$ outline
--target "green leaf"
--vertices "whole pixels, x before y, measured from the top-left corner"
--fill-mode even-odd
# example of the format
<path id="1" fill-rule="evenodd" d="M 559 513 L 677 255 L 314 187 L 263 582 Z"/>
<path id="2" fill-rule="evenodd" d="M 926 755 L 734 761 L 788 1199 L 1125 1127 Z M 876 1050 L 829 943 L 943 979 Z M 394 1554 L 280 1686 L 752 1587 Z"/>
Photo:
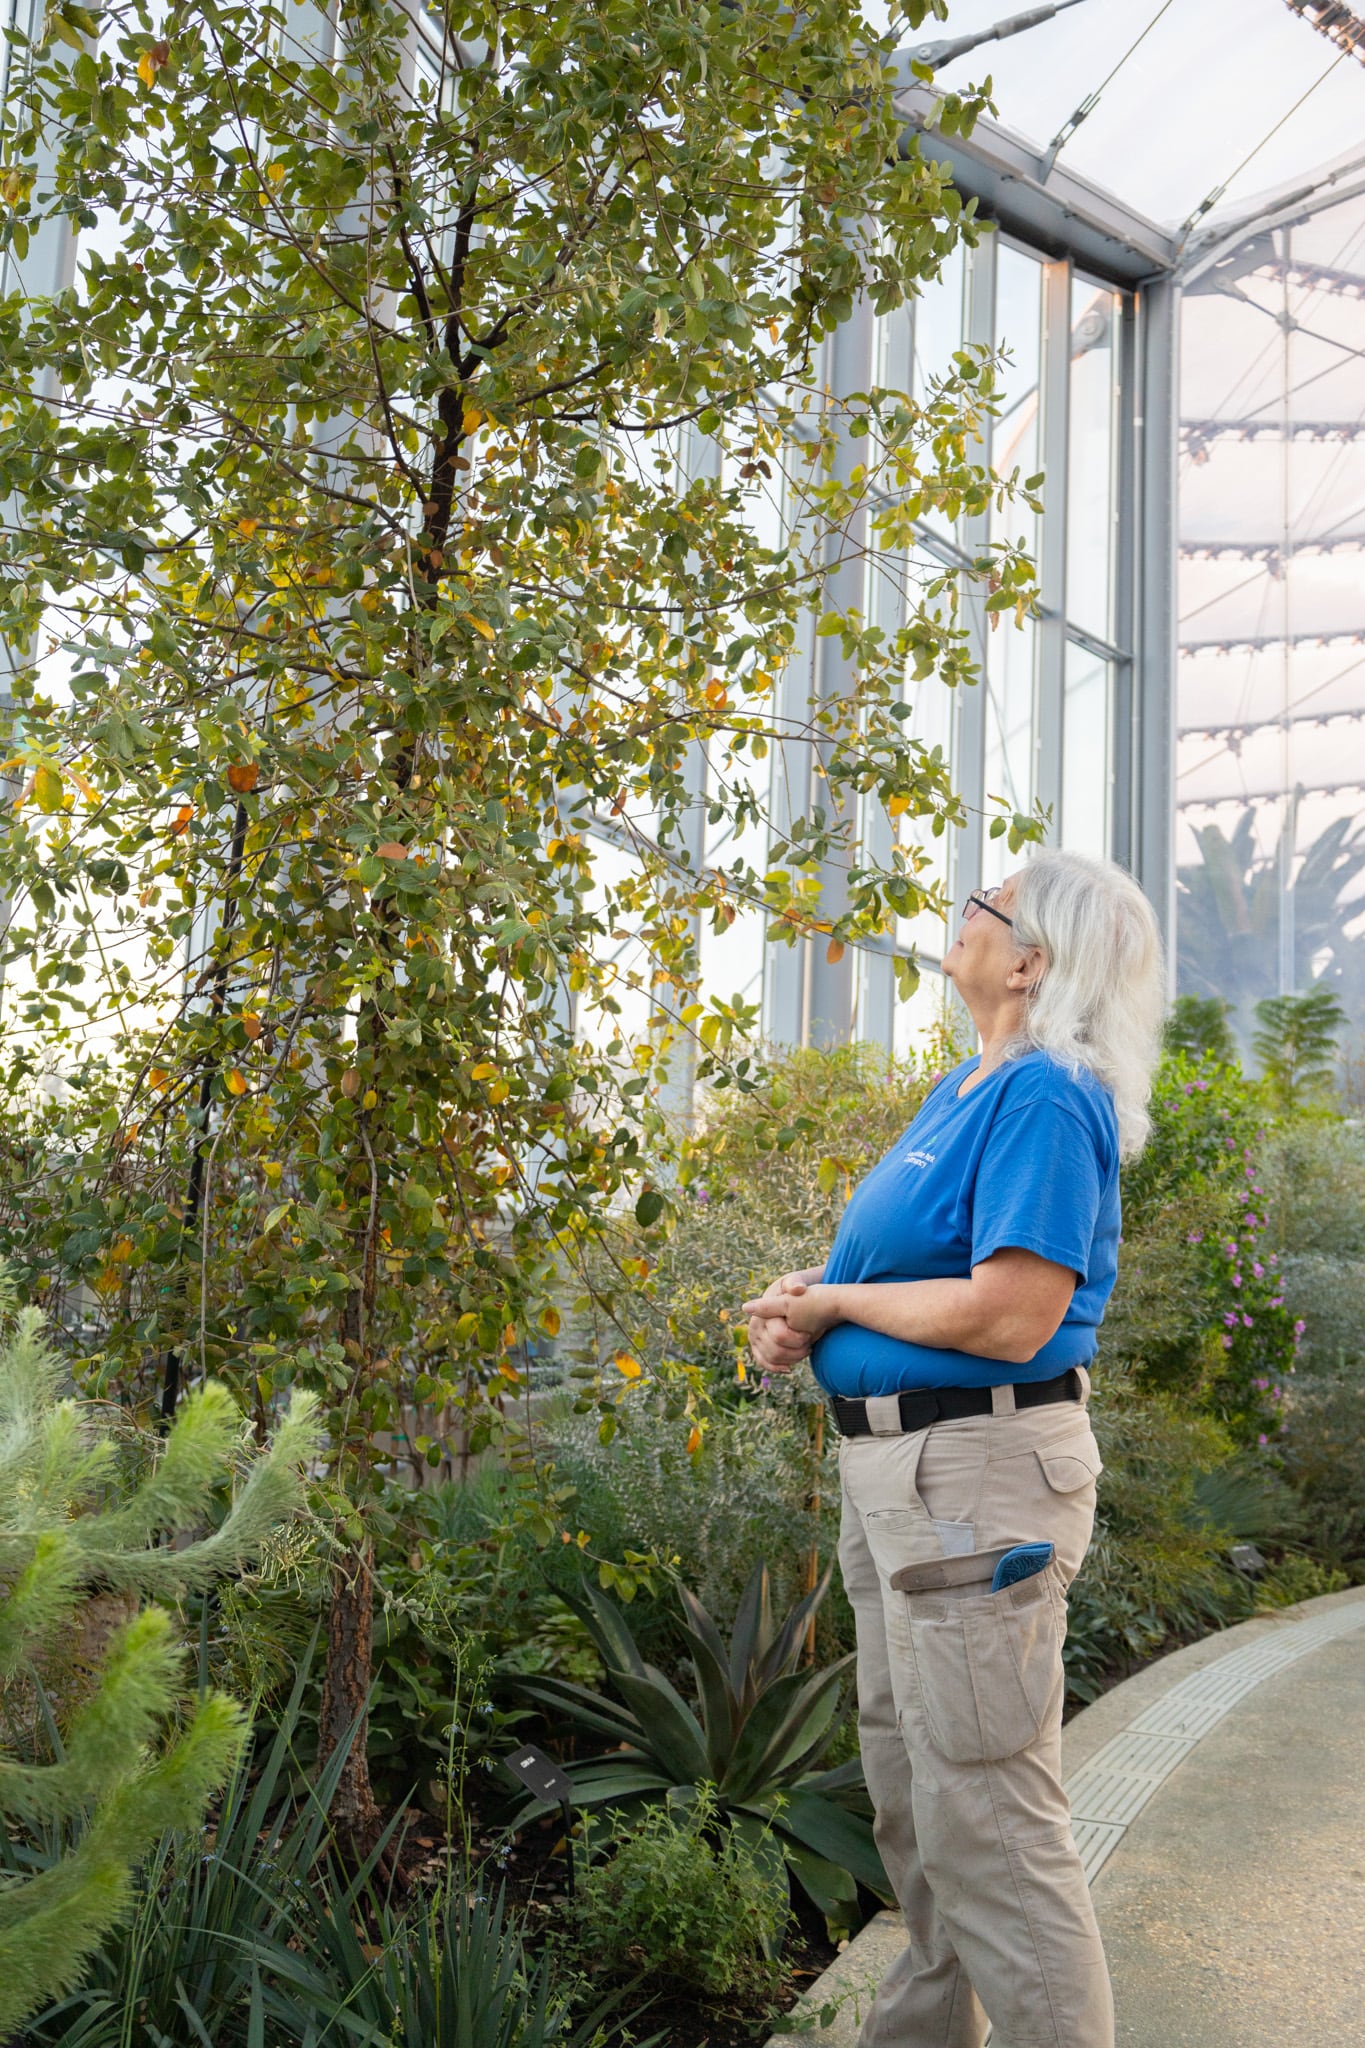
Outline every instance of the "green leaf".
<path id="1" fill-rule="evenodd" d="M 705 1737 L 693 1714 L 663 1674 L 647 1665 L 643 1677 L 619 1671 L 611 1673 L 612 1683 L 633 1710 L 641 1728 L 641 1743 L 674 1778 L 676 1783 L 691 1784 L 702 1782 L 707 1776 L 708 1766 Z"/>
<path id="2" fill-rule="evenodd" d="M 662 1193 L 656 1189 L 646 1189 L 637 1199 L 634 1212 L 637 1223 L 644 1228 L 648 1228 L 658 1221 L 665 1208 L 665 1199 Z"/>
<path id="3" fill-rule="evenodd" d="M 786 1789 L 781 1804 L 774 1814 L 774 1826 L 782 1833 L 846 1871 L 880 1897 L 891 1899 L 892 1889 L 875 1844 L 871 1823 L 816 1795 L 799 1789 Z"/>

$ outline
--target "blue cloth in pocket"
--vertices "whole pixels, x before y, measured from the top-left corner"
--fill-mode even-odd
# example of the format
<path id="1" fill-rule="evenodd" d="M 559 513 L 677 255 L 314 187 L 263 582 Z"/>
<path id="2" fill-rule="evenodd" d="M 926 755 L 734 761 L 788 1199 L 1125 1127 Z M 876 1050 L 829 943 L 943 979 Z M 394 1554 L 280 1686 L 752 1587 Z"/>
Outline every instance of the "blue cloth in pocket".
<path id="1" fill-rule="evenodd" d="M 1045 1570 L 1054 1557 L 1054 1545 L 1048 1541 L 1013 1546 L 997 1563 L 991 1585 L 993 1593 Z"/>

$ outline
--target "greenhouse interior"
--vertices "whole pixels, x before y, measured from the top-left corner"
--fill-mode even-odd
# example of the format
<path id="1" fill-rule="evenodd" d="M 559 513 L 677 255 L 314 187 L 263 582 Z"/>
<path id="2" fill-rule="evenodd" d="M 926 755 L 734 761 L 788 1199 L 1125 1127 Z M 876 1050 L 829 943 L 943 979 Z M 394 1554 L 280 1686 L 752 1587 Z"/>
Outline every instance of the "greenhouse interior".
<path id="1" fill-rule="evenodd" d="M 1044 512 L 1026 539 L 1039 560 L 1043 602 L 1026 638 L 980 632 L 980 694 L 921 691 L 916 708 L 979 812 L 986 794 L 1051 808 L 1053 842 L 1128 864 L 1163 914 L 1175 992 L 1225 1000 L 1244 1039 L 1259 999 L 1329 984 L 1359 1030 L 1365 1023 L 1365 578 L 1365 374 L 1359 309 L 1365 290 L 1365 84 L 1359 32 L 1317 33 L 1334 9 L 1197 0 L 1145 10 L 1114 0 L 1015 15 L 967 0 L 926 50 L 946 80 L 989 73 L 999 113 L 947 150 L 957 184 L 998 231 L 958 259 L 910 311 L 878 323 L 861 343 L 886 381 L 922 389 L 964 341 L 985 338 L 1008 351 L 1004 407 L 992 426 L 991 462 L 1045 473 Z M 941 1007 L 943 926 L 924 918 L 900 935 L 928 971 L 910 1004 L 895 1003 L 888 963 L 869 952 L 840 970 L 770 955 L 734 927 L 711 971 L 726 988 L 760 989 L 774 1036 L 799 1009 L 806 1035 L 856 1036 L 903 1048 Z M 954 836 L 949 894 L 1000 880 L 1007 854 L 976 828 Z M 925 529 L 921 547 L 932 564 L 961 560 L 979 536 Z M 909 126 L 924 131 L 934 94 L 911 81 L 902 97 Z M 896 593 L 869 589 L 869 610 Z"/>
<path id="2" fill-rule="evenodd" d="M 0 87 L 0 2048 L 852 2048 L 1323 2048 L 1361 2037 L 1365 1462 L 1365 0 L 267 0 L 5 0 Z"/>

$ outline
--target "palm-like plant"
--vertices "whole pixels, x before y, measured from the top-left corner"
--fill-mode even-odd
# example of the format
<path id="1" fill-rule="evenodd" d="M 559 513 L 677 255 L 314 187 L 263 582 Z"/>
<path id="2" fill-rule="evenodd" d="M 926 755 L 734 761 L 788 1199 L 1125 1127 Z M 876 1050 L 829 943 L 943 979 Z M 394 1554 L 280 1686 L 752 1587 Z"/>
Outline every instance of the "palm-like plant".
<path id="1" fill-rule="evenodd" d="M 612 1749 L 565 1765 L 579 1807 L 627 1812 L 661 1801 L 689 1801 L 703 1784 L 714 1785 L 718 1817 L 741 1833 L 756 1854 L 780 1859 L 833 1926 L 847 1928 L 855 1916 L 857 1882 L 889 1900 L 892 1890 L 873 1839 L 870 1806 L 859 1760 L 824 1770 L 818 1768 L 842 1719 L 841 1698 L 852 1655 L 813 1671 L 800 1666 L 807 1626 L 827 1591 L 830 1573 L 777 1625 L 766 1565 L 758 1565 L 745 1587 L 728 1647 L 712 1618 L 694 1595 L 683 1589 L 684 1633 L 696 1680 L 696 1712 L 661 1672 L 642 1658 L 621 1610 L 591 1586 L 576 1604 L 603 1660 L 614 1699 L 554 1677 L 533 1676 L 517 1681 L 518 1689 L 563 1725 L 609 1739 Z M 536 1801 L 520 1811 L 519 1824 L 554 1809 Z"/>
<path id="2" fill-rule="evenodd" d="M 1245 1035 L 1246 1015 L 1258 998 L 1273 992 L 1283 916 L 1293 917 L 1293 979 L 1302 988 L 1319 979 L 1357 1003 L 1365 976 L 1365 942 L 1343 931 L 1354 913 L 1355 889 L 1365 868 L 1365 830 L 1356 818 L 1338 818 L 1302 849 L 1298 843 L 1299 791 L 1290 800 L 1279 844 L 1264 852 L 1257 841 L 1255 812 L 1249 807 L 1229 835 L 1213 824 L 1195 831 L 1199 859 L 1179 867 L 1178 883 L 1179 984 L 1185 992 L 1220 999 L 1240 1013 L 1236 1028 Z M 1286 891 L 1286 872 L 1294 877 Z"/>

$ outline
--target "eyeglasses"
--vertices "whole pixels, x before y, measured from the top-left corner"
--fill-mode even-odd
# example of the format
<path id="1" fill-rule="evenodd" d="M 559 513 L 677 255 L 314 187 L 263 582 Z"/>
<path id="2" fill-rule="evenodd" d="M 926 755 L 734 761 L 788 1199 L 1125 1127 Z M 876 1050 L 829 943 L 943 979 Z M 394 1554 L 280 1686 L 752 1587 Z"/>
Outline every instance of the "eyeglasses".
<path id="1" fill-rule="evenodd" d="M 999 887 L 974 892 L 968 897 L 963 910 L 964 920 L 969 920 L 980 911 L 985 911 L 1012 929 L 1015 921 L 994 907 L 994 901 L 1000 894 Z"/>

